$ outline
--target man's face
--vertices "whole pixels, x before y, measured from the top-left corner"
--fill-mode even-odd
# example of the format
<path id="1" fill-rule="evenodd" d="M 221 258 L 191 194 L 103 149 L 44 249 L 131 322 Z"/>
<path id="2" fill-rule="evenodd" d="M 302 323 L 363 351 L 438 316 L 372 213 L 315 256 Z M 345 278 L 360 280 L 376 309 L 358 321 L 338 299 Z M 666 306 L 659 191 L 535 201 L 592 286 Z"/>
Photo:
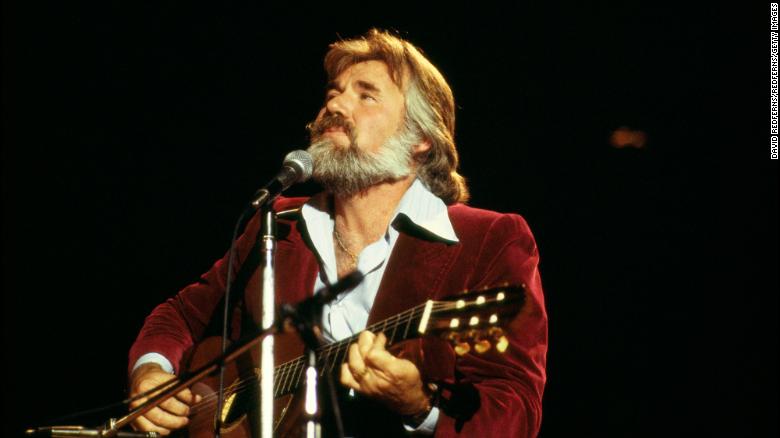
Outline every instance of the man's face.
<path id="1" fill-rule="evenodd" d="M 314 162 L 313 178 L 334 194 L 345 196 L 353 195 L 380 183 L 397 181 L 412 174 L 412 155 L 415 150 L 426 147 L 420 140 L 416 130 L 405 125 L 404 93 L 392 81 L 383 62 L 369 61 L 350 66 L 330 84 L 324 105 L 314 122 L 309 125 L 311 144 L 308 149 Z"/>
<path id="2" fill-rule="evenodd" d="M 329 139 L 334 146 L 342 148 L 355 147 L 369 153 L 378 153 L 383 144 L 401 128 L 405 113 L 403 92 L 393 81 L 385 64 L 380 61 L 367 61 L 352 65 L 345 70 L 329 84 L 324 105 L 312 126 L 312 142 Z"/>

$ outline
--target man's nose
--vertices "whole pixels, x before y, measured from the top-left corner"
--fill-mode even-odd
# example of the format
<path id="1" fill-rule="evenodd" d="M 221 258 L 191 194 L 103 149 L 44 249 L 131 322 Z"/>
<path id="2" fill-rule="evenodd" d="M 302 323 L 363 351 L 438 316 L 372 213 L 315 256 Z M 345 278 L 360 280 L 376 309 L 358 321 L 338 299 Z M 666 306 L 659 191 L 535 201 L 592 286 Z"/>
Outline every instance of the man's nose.
<path id="1" fill-rule="evenodd" d="M 333 114 L 337 114 L 347 119 L 349 115 L 350 106 L 347 98 L 344 93 L 331 97 L 326 104 L 326 109 L 329 113 Z"/>

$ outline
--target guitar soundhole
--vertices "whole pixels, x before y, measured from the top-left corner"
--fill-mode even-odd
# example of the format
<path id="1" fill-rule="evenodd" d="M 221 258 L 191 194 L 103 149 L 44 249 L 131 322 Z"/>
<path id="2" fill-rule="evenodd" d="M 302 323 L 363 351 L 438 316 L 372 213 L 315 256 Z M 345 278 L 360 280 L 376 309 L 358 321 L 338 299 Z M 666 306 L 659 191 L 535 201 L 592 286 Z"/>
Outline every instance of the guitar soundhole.
<path id="1" fill-rule="evenodd" d="M 223 408 L 221 418 L 222 424 L 227 426 L 241 419 L 244 413 L 240 413 L 238 409 L 233 409 L 237 396 L 235 393 L 229 395 L 225 398 L 225 402 Z"/>
<path id="2" fill-rule="evenodd" d="M 224 405 L 220 416 L 224 429 L 228 429 L 235 424 L 244 419 L 252 407 L 257 405 L 257 399 L 259 395 L 257 378 L 250 378 L 248 379 L 240 379 L 234 382 L 226 391 Z"/>

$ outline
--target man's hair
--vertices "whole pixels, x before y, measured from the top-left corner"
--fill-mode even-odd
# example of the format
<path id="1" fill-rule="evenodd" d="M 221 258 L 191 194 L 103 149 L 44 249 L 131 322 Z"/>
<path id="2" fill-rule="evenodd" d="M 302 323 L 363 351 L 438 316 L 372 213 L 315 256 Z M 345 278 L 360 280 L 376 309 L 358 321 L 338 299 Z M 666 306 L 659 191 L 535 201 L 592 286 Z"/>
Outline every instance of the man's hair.
<path id="1" fill-rule="evenodd" d="M 457 171 L 459 160 L 454 138 L 455 124 L 455 106 L 452 91 L 443 76 L 431 62 L 422 55 L 421 50 L 410 43 L 385 31 L 371 29 L 364 37 L 334 42 L 325 57 L 324 64 L 328 79 L 332 80 L 349 67 L 360 62 L 375 60 L 385 62 L 393 82 L 403 90 L 403 79 L 408 79 L 405 92 L 406 126 L 414 130 L 423 139 L 430 141 L 431 149 L 418 159 L 418 176 L 427 187 L 448 205 L 468 200 L 469 194 L 465 180 Z"/>

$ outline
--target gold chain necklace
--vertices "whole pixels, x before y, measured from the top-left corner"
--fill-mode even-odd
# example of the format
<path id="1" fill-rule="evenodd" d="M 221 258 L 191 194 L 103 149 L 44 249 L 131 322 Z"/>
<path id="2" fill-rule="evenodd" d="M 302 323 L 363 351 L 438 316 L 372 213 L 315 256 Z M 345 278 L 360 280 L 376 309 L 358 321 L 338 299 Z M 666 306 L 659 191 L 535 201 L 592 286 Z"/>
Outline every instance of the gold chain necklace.
<path id="1" fill-rule="evenodd" d="M 353 252 L 349 250 L 342 240 L 341 235 L 334 226 L 333 234 L 337 243 L 339 247 L 344 253 L 350 257 L 354 266 L 357 266 L 357 262 L 358 258 Z"/>

